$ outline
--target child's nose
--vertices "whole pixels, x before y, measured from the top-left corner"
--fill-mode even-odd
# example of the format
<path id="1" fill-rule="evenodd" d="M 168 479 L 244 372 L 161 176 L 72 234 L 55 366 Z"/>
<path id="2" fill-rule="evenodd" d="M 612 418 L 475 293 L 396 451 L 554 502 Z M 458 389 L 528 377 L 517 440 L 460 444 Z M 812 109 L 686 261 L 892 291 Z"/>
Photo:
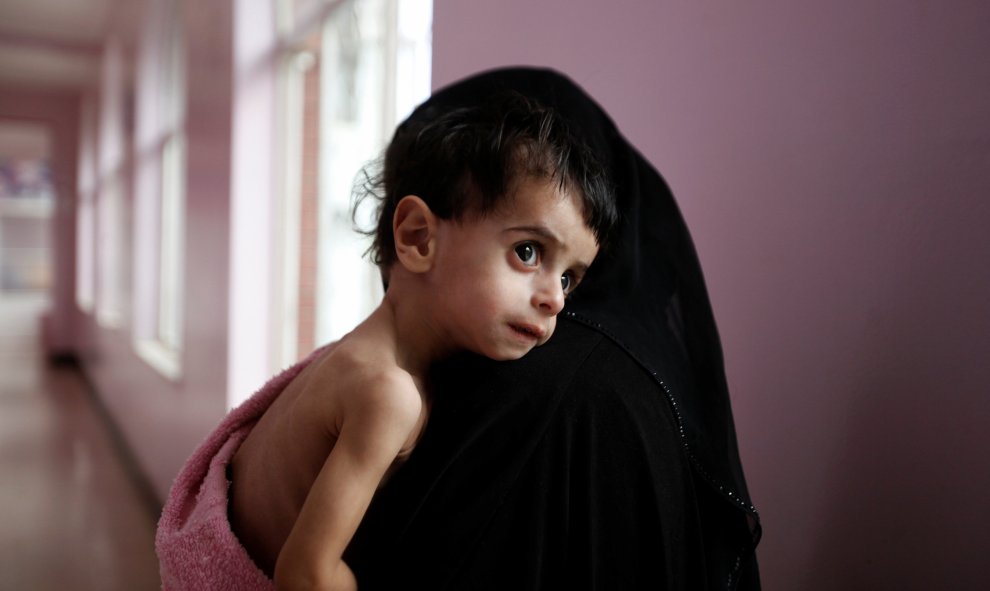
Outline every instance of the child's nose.
<path id="1" fill-rule="evenodd" d="M 545 279 L 541 281 L 539 286 L 533 297 L 533 305 L 543 313 L 549 316 L 555 316 L 564 308 L 565 298 L 559 278 L 550 278 L 549 280 Z"/>

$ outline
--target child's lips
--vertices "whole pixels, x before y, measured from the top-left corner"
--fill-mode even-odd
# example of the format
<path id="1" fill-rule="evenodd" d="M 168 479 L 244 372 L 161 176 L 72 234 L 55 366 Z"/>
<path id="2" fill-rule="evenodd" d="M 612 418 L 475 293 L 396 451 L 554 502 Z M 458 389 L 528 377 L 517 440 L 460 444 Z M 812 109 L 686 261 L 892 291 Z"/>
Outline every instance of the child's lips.
<path id="1" fill-rule="evenodd" d="M 542 326 L 526 323 L 514 323 L 509 325 L 516 333 L 538 342 L 542 342 L 546 334 L 546 330 Z"/>

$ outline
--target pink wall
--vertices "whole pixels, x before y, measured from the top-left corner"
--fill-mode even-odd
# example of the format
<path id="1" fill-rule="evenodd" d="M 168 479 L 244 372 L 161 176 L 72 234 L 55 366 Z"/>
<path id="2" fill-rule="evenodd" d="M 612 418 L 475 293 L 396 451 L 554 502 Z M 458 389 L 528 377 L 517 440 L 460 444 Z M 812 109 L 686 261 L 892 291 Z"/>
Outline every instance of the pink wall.
<path id="1" fill-rule="evenodd" d="M 190 93 L 186 113 L 187 172 L 186 199 L 185 316 L 181 379 L 172 382 L 135 354 L 131 314 L 124 314 L 124 326 L 106 329 L 89 314 L 79 314 L 81 356 L 88 372 L 160 499 L 165 497 L 179 468 L 195 447 L 226 412 L 226 389 L 230 180 L 232 3 L 219 0 L 212 2 L 181 2 L 188 60 Z M 130 226 L 133 219 L 133 182 L 126 191 L 125 218 Z M 131 68 L 138 62 L 139 46 L 126 45 L 125 63 Z M 125 177 L 134 179 L 135 159 L 127 156 Z M 139 44 L 144 37 L 129 30 L 117 32 L 125 39 L 133 36 Z M 132 249 L 127 247 L 123 266 L 130 274 Z M 142 30 L 139 21 L 122 24 Z M 127 75 L 129 85 L 140 77 Z"/>
<path id="2" fill-rule="evenodd" d="M 766 589 L 981 588 L 976 552 L 990 547 L 990 510 L 979 494 L 990 488 L 988 364 L 990 349 L 990 238 L 990 65 L 990 3 L 971 1 L 935 8 L 926 2 L 841 1 L 820 9 L 811 1 L 730 3 L 556 0 L 471 3 L 435 0 L 435 85 L 490 66 L 522 63 L 550 65 L 567 72 L 599 99 L 629 137 L 670 181 L 695 236 L 722 331 L 743 458 L 766 532 L 760 555 Z M 78 96 L 0 88 L 0 117 L 43 121 L 51 125 L 58 189 L 56 307 L 51 336 L 58 349 L 78 346 L 88 370 L 160 497 L 165 495 L 178 467 L 226 409 L 230 360 L 231 276 L 232 172 L 241 169 L 232 155 L 235 83 L 234 14 L 251 0 L 182 1 L 189 63 L 186 283 L 184 377 L 173 383 L 135 355 L 130 326 L 106 330 L 76 309 L 74 297 L 74 195 L 80 118 Z M 138 52 L 125 42 L 130 66 Z"/>
<path id="3" fill-rule="evenodd" d="M 874 0 L 718 3 L 621 0 L 609 3 L 571 0 L 476 2 L 435 0 L 434 85 L 440 85 L 480 69 L 507 64 L 549 65 L 568 73 L 598 98 L 624 131 L 670 181 L 694 235 L 721 327 L 744 465 L 766 531 L 759 553 L 766 589 L 974 589 L 986 586 L 979 554 L 990 547 L 990 509 L 982 494 L 990 488 L 990 391 L 990 237 L 990 34 L 990 3 L 897 3 Z"/>
<path id="4" fill-rule="evenodd" d="M 227 368 L 227 402 L 232 408 L 244 400 L 271 376 L 271 361 L 274 357 L 276 326 L 273 297 L 277 290 L 269 289 L 277 279 L 278 243 L 275 230 L 280 209 L 276 204 L 281 187 L 277 181 L 275 163 L 279 161 L 276 101 L 276 71 L 278 59 L 273 3 L 268 0 L 234 0 L 232 145 L 231 162 L 229 270 L 229 328 L 226 334 L 229 352 Z"/>
<path id="5" fill-rule="evenodd" d="M 261 169 L 274 162 L 272 138 L 244 132 L 238 121 L 250 131 L 270 127 L 274 114 L 271 107 L 244 113 L 242 106 L 271 92 L 271 82 L 260 89 L 251 85 L 259 70 L 272 65 L 276 57 L 269 51 L 250 63 L 234 57 L 244 50 L 244 39 L 235 44 L 235 28 L 246 23 L 273 26 L 267 0 L 216 0 L 212 2 L 145 0 L 115 22 L 105 41 L 101 79 L 84 91 L 94 107 L 80 116 L 80 98 L 75 96 L 68 123 L 59 123 L 69 135 L 54 140 L 70 151 L 60 157 L 71 165 L 71 177 L 62 182 L 67 204 L 74 204 L 76 162 L 95 180 L 95 192 L 101 195 L 101 185 L 120 162 L 124 184 L 121 310 L 118 326 L 99 322 L 97 312 L 77 308 L 74 284 L 60 289 L 65 294 L 57 311 L 64 317 L 51 324 L 71 338 L 69 349 L 77 351 L 87 372 L 159 499 L 164 499 L 176 474 L 195 447 L 218 422 L 228 408 L 229 375 L 255 377 L 237 392 L 243 397 L 259 386 L 272 372 L 252 364 L 252 354 L 264 349 L 269 321 L 256 314 L 236 315 L 231 310 L 256 310 L 270 284 L 256 254 L 269 243 L 250 233 L 252 223 L 270 224 L 271 216 L 261 205 L 276 198 Z M 148 336 L 148 310 L 134 310 L 134 296 L 148 297 L 147 252 L 135 248 L 146 242 L 156 220 L 147 221 L 147 207 L 135 207 L 138 192 L 159 191 L 157 143 L 144 137 L 156 130 L 146 122 L 158 116 L 157 100 L 147 100 L 147 84 L 159 78 L 164 20 L 174 4 L 181 16 L 188 96 L 185 111 L 185 255 L 181 378 L 168 379 L 136 353 L 135 339 Z M 62 257 L 55 273 L 59 281 L 75 279 L 76 229 L 73 211 L 57 226 Z M 252 266 L 253 274 L 243 274 L 237 289 L 231 289 L 231 265 L 236 260 Z M 8 101 L 25 109 L 32 102 L 0 93 L 0 117 L 9 115 L 4 109 Z M 232 145 L 236 140 L 245 140 L 237 160 Z M 241 241 L 232 241 L 232 229 L 239 223 Z M 231 338 L 246 342 L 239 348 L 230 347 Z M 49 118 L 60 106 L 43 111 Z M 231 190 L 237 178 L 241 189 Z M 246 243 L 254 250 L 240 252 Z M 103 294 L 97 289 L 97 307 Z"/>

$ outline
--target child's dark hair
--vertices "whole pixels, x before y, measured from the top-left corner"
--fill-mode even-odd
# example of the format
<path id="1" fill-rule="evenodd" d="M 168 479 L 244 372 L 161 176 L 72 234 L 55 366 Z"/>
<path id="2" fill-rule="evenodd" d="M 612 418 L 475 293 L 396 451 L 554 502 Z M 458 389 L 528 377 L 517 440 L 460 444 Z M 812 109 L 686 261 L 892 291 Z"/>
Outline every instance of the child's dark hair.
<path id="1" fill-rule="evenodd" d="M 583 218 L 602 246 L 617 217 L 613 194 L 603 167 L 590 149 L 569 130 L 565 121 L 550 109 L 517 93 L 506 92 L 490 96 L 471 106 L 454 108 L 424 107 L 398 127 L 385 153 L 383 170 L 377 176 L 369 177 L 355 207 L 368 195 L 378 199 L 377 228 L 366 233 L 375 237 L 369 251 L 373 261 L 386 271 L 396 259 L 392 224 L 396 205 L 405 195 L 418 195 L 440 219 L 461 219 L 467 214 L 487 215 L 512 197 L 518 181 L 533 176 L 553 181 L 562 189 L 576 192 L 583 207 Z"/>

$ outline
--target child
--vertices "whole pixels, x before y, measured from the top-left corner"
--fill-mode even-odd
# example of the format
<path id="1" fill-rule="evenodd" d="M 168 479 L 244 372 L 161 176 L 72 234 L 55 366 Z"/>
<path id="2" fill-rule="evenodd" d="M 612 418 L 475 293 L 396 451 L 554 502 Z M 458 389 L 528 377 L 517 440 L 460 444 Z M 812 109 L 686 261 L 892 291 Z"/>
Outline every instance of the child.
<path id="1" fill-rule="evenodd" d="M 229 525 L 249 557 L 280 588 L 356 589 L 355 578 L 341 557 L 379 485 L 408 457 L 425 428 L 430 408 L 428 373 L 432 363 L 464 349 L 498 360 L 518 359 L 550 338 L 566 297 L 579 283 L 615 218 L 614 206 L 600 170 L 586 147 L 577 143 L 552 112 L 519 95 L 489 96 L 475 107 L 444 110 L 420 109 L 398 129 L 385 157 L 378 223 L 371 251 L 388 284 L 382 304 L 349 334 L 320 350 L 260 391 L 251 419 L 229 419 L 217 431 L 239 434 L 235 442 L 211 447 L 212 464 L 219 466 L 229 461 Z M 158 538 L 164 585 L 190 586 L 176 571 L 194 571 L 205 566 L 179 563 L 170 553 L 169 533 L 200 509 L 172 501 L 186 473 L 180 475 L 163 515 Z M 206 570 L 218 570 L 217 560 L 209 560 Z"/>

